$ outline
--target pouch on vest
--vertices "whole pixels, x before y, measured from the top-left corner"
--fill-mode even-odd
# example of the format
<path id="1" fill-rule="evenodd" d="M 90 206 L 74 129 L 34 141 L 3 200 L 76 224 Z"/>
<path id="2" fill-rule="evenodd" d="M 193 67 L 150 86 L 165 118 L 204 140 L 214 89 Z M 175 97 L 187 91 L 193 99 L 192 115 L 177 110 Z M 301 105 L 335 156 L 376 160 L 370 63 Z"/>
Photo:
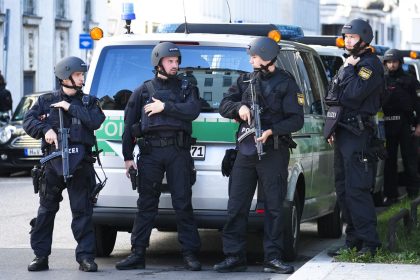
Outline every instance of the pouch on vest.
<path id="1" fill-rule="evenodd" d="M 81 144 L 69 144 L 68 148 L 69 152 L 69 173 L 70 175 L 74 174 L 75 171 L 80 163 L 83 159 L 85 155 L 85 146 Z M 62 158 L 58 157 L 51 160 L 51 163 L 53 167 L 56 174 L 60 176 L 63 175 Z"/>
<path id="2" fill-rule="evenodd" d="M 331 106 L 328 111 L 326 119 L 323 133 L 325 138 L 329 139 L 335 130 L 339 122 L 341 115 L 342 111 L 342 107 L 340 106 Z"/>
<path id="3" fill-rule="evenodd" d="M 238 138 L 238 148 L 242 155 L 253 155 L 257 154 L 257 152 L 255 140 L 255 128 L 250 127 L 247 122 L 242 122 L 240 125 L 239 130 L 237 134 Z"/>

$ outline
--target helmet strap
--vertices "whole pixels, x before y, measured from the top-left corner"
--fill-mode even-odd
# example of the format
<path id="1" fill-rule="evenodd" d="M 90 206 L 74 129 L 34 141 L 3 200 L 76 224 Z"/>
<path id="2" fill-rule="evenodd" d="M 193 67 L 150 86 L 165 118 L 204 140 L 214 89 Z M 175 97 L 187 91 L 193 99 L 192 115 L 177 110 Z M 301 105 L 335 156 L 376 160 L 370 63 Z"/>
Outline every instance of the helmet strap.
<path id="1" fill-rule="evenodd" d="M 59 79 L 60 85 L 67 88 L 76 90 L 77 91 L 81 91 L 83 86 L 84 86 L 84 84 L 81 86 L 76 86 L 76 84 L 73 79 L 71 75 L 69 78 L 70 82 L 71 80 L 72 86 L 70 86 L 63 84 L 63 80 L 61 79 Z"/>
<path id="2" fill-rule="evenodd" d="M 158 66 L 155 66 L 155 71 L 156 69 L 155 74 L 157 77 L 158 73 L 163 76 L 164 76 L 169 79 L 177 77 L 177 74 L 173 75 L 168 74 L 162 65 L 161 66 L 160 62 Z"/>
<path id="3" fill-rule="evenodd" d="M 262 65 L 261 63 L 259 68 L 255 68 L 254 71 L 260 71 L 264 73 L 265 72 L 269 72 L 269 67 L 273 65 L 275 62 L 277 58 L 278 57 L 273 58 L 267 65 Z"/>

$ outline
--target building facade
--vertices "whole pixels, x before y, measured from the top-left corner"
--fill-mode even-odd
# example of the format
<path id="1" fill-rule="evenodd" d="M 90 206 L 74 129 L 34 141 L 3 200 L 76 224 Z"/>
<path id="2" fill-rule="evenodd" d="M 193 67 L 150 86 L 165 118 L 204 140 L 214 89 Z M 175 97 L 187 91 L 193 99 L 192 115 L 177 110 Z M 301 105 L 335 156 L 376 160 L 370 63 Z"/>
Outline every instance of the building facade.
<path id="1" fill-rule="evenodd" d="M 94 7 L 104 1 L 97 0 L 0 0 L 0 36 L 5 39 L 0 42 L 0 47 L 4 54 L 0 56 L 0 70 L 5 76 L 7 87 L 12 93 L 15 107 L 22 95 L 37 91 L 50 90 L 56 88 L 56 80 L 53 73 L 54 65 L 64 57 L 71 55 L 86 59 L 89 55 L 89 51 L 79 49 L 79 34 L 86 33 L 90 26 L 97 25 L 101 20 L 95 21 L 96 17 L 100 19 L 104 17 L 96 15 Z"/>

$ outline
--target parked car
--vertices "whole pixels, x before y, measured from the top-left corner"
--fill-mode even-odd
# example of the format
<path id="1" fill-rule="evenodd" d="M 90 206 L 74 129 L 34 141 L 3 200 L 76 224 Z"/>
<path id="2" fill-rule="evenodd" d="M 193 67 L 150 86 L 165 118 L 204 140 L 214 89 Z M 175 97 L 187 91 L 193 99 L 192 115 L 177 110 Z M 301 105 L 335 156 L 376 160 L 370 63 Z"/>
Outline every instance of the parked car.
<path id="1" fill-rule="evenodd" d="M 46 92 L 39 92 L 26 95 L 22 97 L 13 114 L 9 122 L 4 123 L 0 127 L 0 176 L 6 176 L 13 172 L 29 170 L 35 165 L 39 163 L 40 158 L 42 157 L 41 144 L 41 140 L 34 139 L 25 133 L 22 127 L 23 119 L 26 113 L 35 103 L 39 96 Z"/>
<path id="2" fill-rule="evenodd" d="M 238 124 L 232 120 L 222 118 L 218 112 L 220 101 L 242 72 L 252 70 L 246 50 L 250 41 L 258 36 L 266 36 L 269 30 L 278 28 L 272 25 L 244 24 L 212 24 L 206 29 L 218 34 L 200 33 L 200 25 L 189 26 L 190 34 L 180 33 L 148 34 L 137 35 L 129 34 L 101 39 L 97 44 L 86 79 L 85 91 L 110 104 L 116 93 L 122 90 L 133 90 L 143 82 L 153 77 L 150 55 L 154 46 L 163 41 L 173 42 L 179 46 L 182 56 L 180 74 L 194 77 L 205 105 L 200 115 L 193 123 L 193 136 L 197 138 L 197 143 L 191 149 L 197 171 L 197 181 L 193 187 L 192 202 L 197 223 L 200 228 L 222 229 L 226 218 L 228 195 L 228 178 L 222 176 L 220 169 L 225 150 L 235 146 L 235 134 Z M 313 220 L 318 221 L 318 231 L 321 236 L 339 238 L 343 232 L 340 211 L 337 205 L 333 176 L 333 150 L 327 143 L 322 134 L 325 118 L 325 108 L 322 101 L 327 88 L 327 78 L 320 56 L 311 48 L 302 44 L 285 40 L 280 42 L 281 49 L 275 65 L 290 72 L 295 78 L 305 97 L 305 123 L 303 128 L 292 136 L 298 145 L 292 152 L 289 166 L 288 187 L 286 200 L 285 258 L 290 261 L 296 257 L 301 222 Z M 107 118 L 96 134 L 100 148 L 104 150 L 102 163 L 107 173 L 108 183 L 99 195 L 93 215 L 96 237 L 96 251 L 98 256 L 107 256 L 112 252 L 118 231 L 131 231 L 136 211 L 137 192 L 132 190 L 129 179 L 125 178 L 125 172 L 121 144 L 124 114 L 123 110 L 112 107 L 103 107 Z M 176 228 L 175 218 L 170 195 L 164 180 L 158 214 L 155 225 L 159 229 L 171 230 Z M 249 230 L 262 230 L 264 217 L 264 197 L 257 189 L 250 209 Z"/>

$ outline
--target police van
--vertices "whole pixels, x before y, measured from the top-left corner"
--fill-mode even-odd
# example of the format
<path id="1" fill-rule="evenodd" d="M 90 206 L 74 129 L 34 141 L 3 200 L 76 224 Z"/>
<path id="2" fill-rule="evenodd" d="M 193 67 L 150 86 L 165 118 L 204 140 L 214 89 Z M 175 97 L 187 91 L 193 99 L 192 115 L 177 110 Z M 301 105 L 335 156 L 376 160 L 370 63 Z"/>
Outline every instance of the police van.
<path id="1" fill-rule="evenodd" d="M 252 71 L 246 50 L 249 42 L 258 36 L 266 36 L 271 29 L 279 29 L 268 24 L 212 24 L 208 30 L 219 34 L 186 32 L 182 33 L 159 33 L 142 35 L 128 34 L 100 39 L 94 52 L 86 80 L 85 91 L 99 98 L 107 118 L 96 134 L 100 148 L 104 150 L 101 160 L 108 178 L 107 186 L 100 193 L 93 213 L 96 237 L 97 256 L 107 256 L 112 252 L 118 231 L 131 231 L 136 211 L 137 191 L 132 190 L 130 180 L 126 178 L 122 153 L 121 137 L 123 132 L 124 113 L 123 109 L 132 91 L 154 75 L 150 60 L 152 48 L 160 42 L 169 41 L 179 45 L 182 56 L 179 74 L 196 84 L 199 89 L 202 106 L 200 115 L 193 123 L 193 136 L 198 140 L 191 148 L 191 154 L 195 161 L 197 180 L 192 189 L 192 202 L 197 223 L 200 228 L 221 229 L 225 222 L 228 197 L 228 178 L 222 176 L 221 163 L 226 149 L 235 148 L 235 135 L 238 125 L 235 121 L 221 117 L 218 108 L 222 99 L 241 73 Z M 287 211 L 287 225 L 285 231 L 285 260 L 292 260 L 296 257 L 301 222 L 313 220 L 318 221 L 318 231 L 321 236 L 337 238 L 342 235 L 342 221 L 335 194 L 333 170 L 333 150 L 322 136 L 325 117 L 325 108 L 322 101 L 327 89 L 327 79 L 324 67 L 319 55 L 311 48 L 299 43 L 281 40 L 276 66 L 290 72 L 295 78 L 305 97 L 304 107 L 305 119 L 304 127 L 292 136 L 298 147 L 292 151 L 289 167 L 287 196 L 284 206 Z M 158 229 L 167 230 L 176 229 L 175 217 L 165 179 L 162 185 L 158 216 L 155 224 Z M 249 230 L 263 230 L 264 198 L 257 189 L 250 209 Z M 94 36 L 98 30 L 92 30 Z M 192 25 L 185 28 L 191 29 Z"/>

